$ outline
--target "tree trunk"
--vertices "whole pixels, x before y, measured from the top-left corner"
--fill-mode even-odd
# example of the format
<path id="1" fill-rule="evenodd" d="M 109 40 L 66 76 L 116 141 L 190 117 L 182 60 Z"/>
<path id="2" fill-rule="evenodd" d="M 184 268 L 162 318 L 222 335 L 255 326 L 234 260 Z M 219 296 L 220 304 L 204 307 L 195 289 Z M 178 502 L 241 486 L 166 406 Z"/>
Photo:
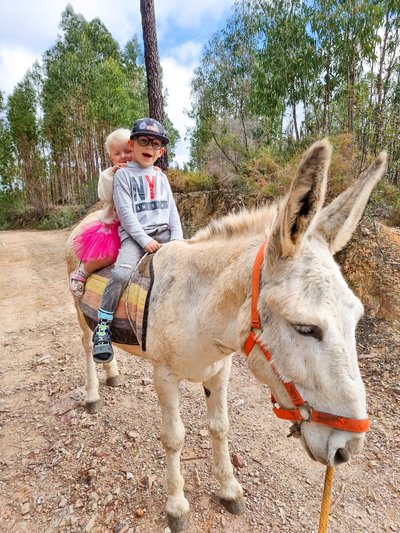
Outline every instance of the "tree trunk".
<path id="1" fill-rule="evenodd" d="M 294 104 L 292 104 L 292 109 L 293 123 L 296 141 L 298 142 L 299 140 L 299 133 L 298 129 L 297 120 L 296 105 Z"/>
<path id="2" fill-rule="evenodd" d="M 355 93 L 355 75 L 356 61 L 354 53 L 353 54 L 349 65 L 348 74 L 348 132 L 353 134 L 354 128 L 354 115 L 355 99 L 354 101 Z"/>
<path id="3" fill-rule="evenodd" d="M 164 124 L 164 104 L 162 90 L 161 71 L 157 43 L 156 23 L 154 5 L 154 0 L 140 0 L 140 5 L 143 35 L 145 63 L 147 78 L 148 97 L 150 118 L 153 118 Z M 159 166 L 164 170 L 168 167 L 168 160 L 166 152 L 158 161 Z"/>
<path id="4" fill-rule="evenodd" d="M 330 94 L 331 72 L 331 58 L 329 52 L 326 62 L 325 87 L 324 85 L 324 100 L 323 123 L 323 130 L 325 134 L 330 134 L 331 127 L 330 104 Z"/>
<path id="5" fill-rule="evenodd" d="M 383 76 L 384 66 L 386 63 L 387 46 L 390 29 L 389 13 L 386 12 L 384 37 L 381 45 L 379 65 L 379 69 L 376 78 L 376 82 L 377 100 L 375 114 L 375 132 L 373 146 L 372 150 L 374 155 L 376 155 L 382 141 L 383 117 L 383 110 L 384 106 L 383 97 Z"/>

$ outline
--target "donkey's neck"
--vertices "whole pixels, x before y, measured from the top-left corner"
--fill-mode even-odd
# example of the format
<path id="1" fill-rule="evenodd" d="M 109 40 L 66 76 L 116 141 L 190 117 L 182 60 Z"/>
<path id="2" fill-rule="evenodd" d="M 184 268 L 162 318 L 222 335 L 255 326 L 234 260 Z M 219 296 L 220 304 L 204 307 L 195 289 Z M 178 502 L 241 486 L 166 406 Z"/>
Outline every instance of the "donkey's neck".
<path id="1" fill-rule="evenodd" d="M 250 328 L 250 312 L 251 278 L 254 259 L 263 240 L 263 235 L 251 240 L 242 238 L 218 239 L 197 243 L 189 244 L 188 248 L 191 259 L 192 269 L 198 280 L 196 288 L 197 294 L 201 293 L 198 306 L 198 320 L 208 322 L 207 326 L 212 337 L 218 339 L 225 345 L 235 350 L 239 350 L 239 339 L 243 320 Z"/>

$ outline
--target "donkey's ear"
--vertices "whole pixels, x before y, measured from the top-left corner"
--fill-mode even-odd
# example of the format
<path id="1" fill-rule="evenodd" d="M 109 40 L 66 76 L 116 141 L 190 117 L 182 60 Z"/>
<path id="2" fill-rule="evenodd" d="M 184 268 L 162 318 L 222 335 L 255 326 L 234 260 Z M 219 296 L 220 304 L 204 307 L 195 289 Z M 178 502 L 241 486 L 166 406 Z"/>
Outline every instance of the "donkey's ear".
<path id="1" fill-rule="evenodd" d="M 381 152 L 376 159 L 352 186 L 342 193 L 320 212 L 317 223 L 317 231 L 325 238 L 329 245 L 332 254 L 334 254 L 343 248 L 350 239 L 362 215 L 371 193 L 375 185 L 382 177 L 386 170 L 387 155 L 386 152 Z"/>
<path id="2" fill-rule="evenodd" d="M 286 258 L 294 255 L 305 233 L 318 210 L 322 205 L 326 191 L 327 173 L 330 162 L 332 148 L 327 138 L 313 144 L 305 153 L 300 163 L 288 194 L 283 202 L 278 216 L 273 228 L 268 247 L 269 260 L 279 257 Z"/>

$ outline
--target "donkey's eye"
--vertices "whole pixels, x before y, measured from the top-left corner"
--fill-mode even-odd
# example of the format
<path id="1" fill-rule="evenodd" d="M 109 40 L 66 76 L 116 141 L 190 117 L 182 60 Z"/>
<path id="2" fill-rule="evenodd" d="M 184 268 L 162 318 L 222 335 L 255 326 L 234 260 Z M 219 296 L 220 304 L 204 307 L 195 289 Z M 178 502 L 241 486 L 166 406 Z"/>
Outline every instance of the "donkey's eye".
<path id="1" fill-rule="evenodd" d="M 308 336 L 313 337 L 318 340 L 321 341 L 323 336 L 322 334 L 322 330 L 318 326 L 312 325 L 294 324 L 292 325 L 295 330 L 295 331 L 304 336 Z"/>

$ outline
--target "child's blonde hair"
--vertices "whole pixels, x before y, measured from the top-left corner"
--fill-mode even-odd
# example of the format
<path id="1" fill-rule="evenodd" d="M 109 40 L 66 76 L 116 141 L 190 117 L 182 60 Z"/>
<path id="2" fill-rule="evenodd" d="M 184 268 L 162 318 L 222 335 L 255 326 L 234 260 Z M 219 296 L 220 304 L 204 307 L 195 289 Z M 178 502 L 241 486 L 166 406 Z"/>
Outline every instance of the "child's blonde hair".
<path id="1" fill-rule="evenodd" d="M 125 128 L 118 128 L 108 135 L 108 136 L 105 142 L 105 147 L 106 149 L 108 154 L 110 154 L 110 150 L 112 145 L 116 142 L 126 142 L 130 140 L 130 130 Z"/>

